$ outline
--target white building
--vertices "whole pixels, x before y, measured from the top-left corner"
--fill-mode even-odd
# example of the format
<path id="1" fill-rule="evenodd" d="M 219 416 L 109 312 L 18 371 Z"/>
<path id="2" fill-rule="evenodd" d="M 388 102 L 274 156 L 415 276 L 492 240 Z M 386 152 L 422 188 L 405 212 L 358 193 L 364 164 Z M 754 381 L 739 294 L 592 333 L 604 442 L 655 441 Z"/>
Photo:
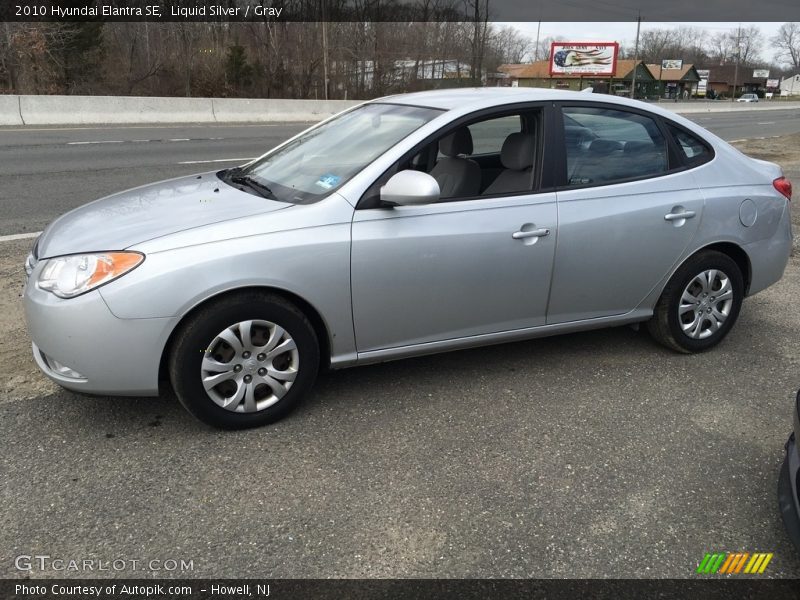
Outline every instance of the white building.
<path id="1" fill-rule="evenodd" d="M 800 95 L 800 73 L 784 78 L 781 82 L 780 87 L 782 97 L 783 96 Z"/>

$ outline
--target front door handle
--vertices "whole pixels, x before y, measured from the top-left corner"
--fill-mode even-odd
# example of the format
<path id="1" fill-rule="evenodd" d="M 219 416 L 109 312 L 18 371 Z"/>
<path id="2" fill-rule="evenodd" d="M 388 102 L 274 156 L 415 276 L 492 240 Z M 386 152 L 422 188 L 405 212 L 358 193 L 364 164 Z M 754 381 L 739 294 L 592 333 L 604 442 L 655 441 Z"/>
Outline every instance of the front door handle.
<path id="1" fill-rule="evenodd" d="M 696 214 L 695 211 L 688 210 L 680 212 L 674 213 L 669 213 L 663 217 L 668 221 L 676 221 L 676 220 L 693 218 Z"/>
<path id="2" fill-rule="evenodd" d="M 528 231 L 519 230 L 513 233 L 511 238 L 516 239 L 537 238 L 546 236 L 550 234 L 550 230 L 546 228 L 537 229 Z"/>

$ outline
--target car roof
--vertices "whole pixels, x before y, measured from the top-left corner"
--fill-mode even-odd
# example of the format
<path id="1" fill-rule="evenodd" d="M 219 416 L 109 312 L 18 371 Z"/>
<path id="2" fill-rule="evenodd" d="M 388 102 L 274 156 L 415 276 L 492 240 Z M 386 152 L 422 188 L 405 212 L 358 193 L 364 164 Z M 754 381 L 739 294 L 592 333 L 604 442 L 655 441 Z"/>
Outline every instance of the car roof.
<path id="1" fill-rule="evenodd" d="M 391 103 L 430 107 L 447 110 L 458 109 L 477 110 L 505 104 L 523 102 L 569 100 L 600 101 L 651 108 L 650 105 L 637 101 L 606 94 L 600 95 L 576 91 L 521 87 L 485 87 L 481 88 L 464 88 L 418 92 L 388 96 L 371 101 L 378 103 Z"/>

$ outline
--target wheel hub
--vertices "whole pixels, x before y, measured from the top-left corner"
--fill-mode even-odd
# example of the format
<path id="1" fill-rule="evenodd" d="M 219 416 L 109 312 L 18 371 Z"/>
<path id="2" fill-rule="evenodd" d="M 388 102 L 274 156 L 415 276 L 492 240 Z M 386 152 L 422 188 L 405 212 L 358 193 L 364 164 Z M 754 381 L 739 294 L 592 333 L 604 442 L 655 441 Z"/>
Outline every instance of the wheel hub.
<path id="1" fill-rule="evenodd" d="M 694 277 L 688 284 L 683 292 L 678 309 L 678 318 L 681 328 L 685 335 L 693 339 L 705 339 L 715 334 L 723 325 L 730 314 L 733 304 L 733 288 L 729 277 L 722 271 L 718 269 L 707 269 Z"/>
<path id="2" fill-rule="evenodd" d="M 252 320 L 237 323 L 220 332 L 208 346 L 201 364 L 201 378 L 203 386 L 211 400 L 226 410 L 249 413 L 264 410 L 279 401 L 290 389 L 297 375 L 299 366 L 299 355 L 296 344 L 288 332 L 275 323 L 262 320 Z"/>

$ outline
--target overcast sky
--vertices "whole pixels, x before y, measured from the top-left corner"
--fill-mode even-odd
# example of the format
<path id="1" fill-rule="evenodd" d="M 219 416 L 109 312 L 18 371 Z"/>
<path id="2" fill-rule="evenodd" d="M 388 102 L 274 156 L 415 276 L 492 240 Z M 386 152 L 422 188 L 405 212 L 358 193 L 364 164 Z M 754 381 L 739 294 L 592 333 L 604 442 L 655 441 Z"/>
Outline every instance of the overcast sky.
<path id="1" fill-rule="evenodd" d="M 616 41 L 625 46 L 632 46 L 635 41 L 637 23 L 633 22 L 541 22 L 540 39 L 561 36 L 570 41 Z M 713 22 L 681 23 L 669 22 L 665 23 L 649 22 L 642 20 L 641 30 L 672 28 L 683 26 L 691 26 L 707 30 L 711 34 L 736 29 L 740 23 L 732 22 Z M 759 27 L 764 35 L 765 42 L 762 57 L 768 61 L 773 59 L 774 52 L 769 46 L 768 39 L 775 34 L 782 23 L 772 22 L 761 22 L 759 23 L 742 23 L 743 26 L 750 25 L 755 25 Z M 537 33 L 538 22 L 517 22 L 515 23 L 498 23 L 499 26 L 512 25 L 521 31 L 535 42 Z M 682 58 L 680 57 L 663 57 L 667 58 Z"/>

